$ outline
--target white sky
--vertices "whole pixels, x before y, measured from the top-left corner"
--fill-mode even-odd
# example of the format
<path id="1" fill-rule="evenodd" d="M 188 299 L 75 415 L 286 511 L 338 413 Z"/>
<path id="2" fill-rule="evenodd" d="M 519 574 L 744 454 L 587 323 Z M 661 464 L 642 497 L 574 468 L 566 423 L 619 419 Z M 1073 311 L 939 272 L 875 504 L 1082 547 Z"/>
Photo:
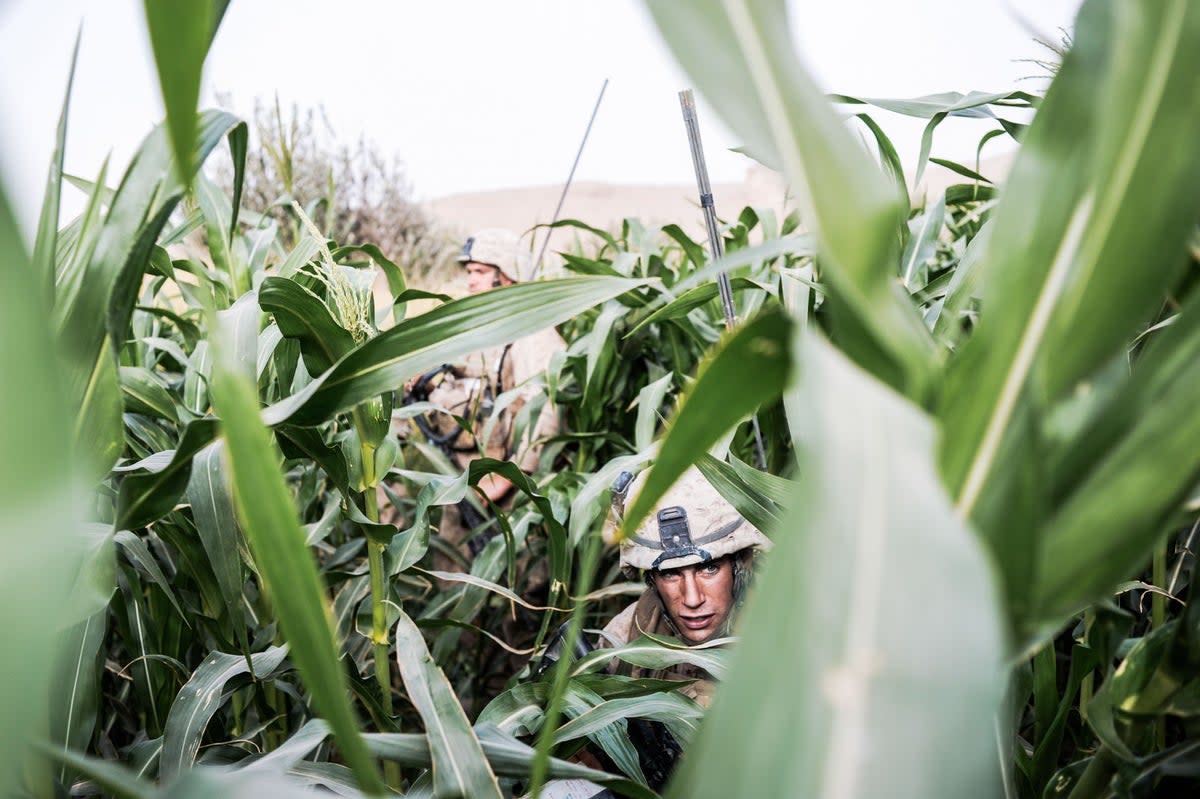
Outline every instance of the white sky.
<path id="1" fill-rule="evenodd" d="M 689 183 L 693 178 L 676 92 L 690 85 L 660 39 L 645 9 L 635 0 L 377 1 L 233 0 L 206 65 L 202 105 L 212 105 L 215 92 L 231 94 L 236 112 L 249 117 L 255 97 L 308 106 L 323 104 L 339 140 L 350 143 L 362 132 L 385 152 L 399 154 L 419 198 L 524 185 L 559 184 L 565 179 L 603 79 L 611 80 L 575 179 L 625 183 Z M 0 170 L 26 229 L 35 225 L 76 30 L 83 21 L 83 40 L 71 108 L 66 171 L 92 178 L 110 151 L 112 183 L 163 112 L 139 0 L 0 0 Z M 1017 59 L 1045 56 L 1032 31 L 1057 42 L 1059 27 L 1068 27 L 1080 0 L 839 0 L 790 0 L 793 34 L 804 62 L 827 91 L 875 97 L 905 97 L 943 91 L 1001 91 L 1045 85 L 1020 79 L 1041 71 Z M 740 181 L 750 162 L 727 149 L 740 144 L 702 101 L 699 116 L 713 182 Z M 968 160 L 985 126 L 953 119 L 938 130 L 933 155 Z M 922 123 L 878 111 L 876 116 L 908 162 L 914 161 Z"/>

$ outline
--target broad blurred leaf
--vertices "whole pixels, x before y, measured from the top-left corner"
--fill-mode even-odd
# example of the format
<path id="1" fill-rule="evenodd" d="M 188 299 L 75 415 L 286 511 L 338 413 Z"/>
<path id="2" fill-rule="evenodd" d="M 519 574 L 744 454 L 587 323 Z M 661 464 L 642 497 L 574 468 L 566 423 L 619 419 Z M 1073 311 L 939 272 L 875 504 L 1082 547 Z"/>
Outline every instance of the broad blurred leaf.
<path id="1" fill-rule="evenodd" d="M 401 614 L 396 629 L 396 655 L 399 668 L 408 696 L 425 722 L 431 755 L 435 792 L 438 797 L 462 797 L 471 799 L 490 796 L 501 797 L 500 789 L 476 736 L 460 704 L 444 674 L 433 662 L 419 630 L 407 615 Z"/>
<path id="2" fill-rule="evenodd" d="M 155 242 L 166 221 L 182 197 L 185 189 L 170 166 L 171 159 L 164 129 L 160 126 L 143 142 L 114 197 L 95 246 L 85 266 L 71 282 L 60 285 L 53 316 L 65 362 L 65 382 L 73 411 L 79 408 L 97 371 L 97 359 L 115 357 L 114 342 L 124 342 L 128 325 Z M 199 136 L 196 146 L 196 164 L 202 162 L 222 138 L 241 123 L 234 116 L 221 112 L 206 112 L 200 116 Z"/>
<path id="3" fill-rule="evenodd" d="M 196 134 L 196 107 L 199 98 L 202 66 L 228 0 L 191 0 L 184 2 L 169 0 L 145 0 L 145 16 L 153 50 L 176 163 L 183 180 L 189 180 L 193 172 L 193 150 Z"/>
<path id="4" fill-rule="evenodd" d="M 669 793 L 673 796 L 955 797 L 997 795 L 998 789 L 992 724 L 1003 691 L 1003 637 L 993 575 L 978 541 L 954 514 L 934 467 L 933 427 L 920 412 L 815 337 L 807 337 L 799 354 L 804 380 L 791 401 L 805 408 L 796 443 L 806 456 L 792 510 L 745 609 L 730 669 Z M 937 624 L 915 623 L 931 604 L 940 610 Z"/>
<path id="5" fill-rule="evenodd" d="M 1176 322 L 1160 335 L 1138 361 L 1130 378 L 1094 423 L 1081 431 L 1055 470 L 1060 503 L 1055 513 L 1043 523 L 1037 582 L 1032 610 L 1037 621 L 1052 624 L 1102 596 L 1148 561 L 1152 548 L 1169 529 L 1169 519 L 1200 477 L 1200 463 L 1194 443 L 1200 436 L 1200 419 L 1195 411 L 1195 399 L 1200 391 L 1200 303 L 1191 302 Z"/>
<path id="6" fill-rule="evenodd" d="M 984 271 L 988 294 L 978 327 L 948 371 L 943 407 L 942 470 L 960 513 L 979 525 L 999 558 L 1015 616 L 1022 617 L 1029 584 L 1036 579 L 1036 534 L 1048 481 L 1038 472 L 1044 460 L 1037 437 L 1041 408 L 1106 360 L 1120 352 L 1180 272 L 1200 186 L 1200 154 L 1190 142 L 1200 121 L 1200 100 L 1189 76 L 1200 68 L 1200 6 L 1186 2 L 1134 4 L 1089 0 L 1080 13 L 1072 46 L 1026 137 L 994 219 Z"/>
<path id="7" fill-rule="evenodd" d="M 52 346 L 46 297 L 32 270 L 4 192 L 0 186 L 0 342 L 0 373 L 5 377 L 0 396 L 0 514 L 0 622 L 5 638 L 0 664 L 5 679 L 0 686 L 0 707 L 7 721 L 0 725 L 0 794 L 17 793 L 24 759 L 31 737 L 27 721 L 45 716 L 48 684 L 61 639 L 69 591 L 82 562 L 87 540 L 77 532 L 83 503 L 70 442 L 70 419 L 56 372 L 57 354 Z"/>
<path id="8" fill-rule="evenodd" d="M 119 799 L 151 799 L 157 795 L 154 784 L 148 780 L 142 779 L 130 769 L 112 761 L 88 756 L 64 749 L 57 746 L 42 746 L 45 754 L 74 771 L 84 775 L 110 795 Z"/>

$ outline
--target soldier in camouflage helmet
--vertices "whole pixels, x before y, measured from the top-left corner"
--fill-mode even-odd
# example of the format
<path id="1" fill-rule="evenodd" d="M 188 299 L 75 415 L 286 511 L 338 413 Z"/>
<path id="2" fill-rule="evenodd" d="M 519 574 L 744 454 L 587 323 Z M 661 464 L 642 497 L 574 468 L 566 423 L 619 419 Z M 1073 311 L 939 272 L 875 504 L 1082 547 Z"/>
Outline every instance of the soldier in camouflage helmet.
<path id="1" fill-rule="evenodd" d="M 736 609 L 741 605 L 751 575 L 755 553 L 771 548 L 770 540 L 741 516 L 709 483 L 694 466 L 686 471 L 660 500 L 654 510 L 620 545 L 620 565 L 631 579 L 640 574 L 647 587 L 639 599 L 614 618 L 603 630 L 607 645 L 620 646 L 646 634 L 675 636 L 691 647 L 730 634 Z M 698 667 L 683 665 L 657 672 L 633 668 L 633 675 L 696 681 L 680 691 L 707 706 L 713 686 L 712 677 Z M 626 508 L 643 488 L 648 471 L 635 480 L 624 472 L 615 485 L 609 530 L 614 532 Z"/>
<path id="2" fill-rule="evenodd" d="M 440 422 L 445 428 L 449 453 L 459 468 L 466 468 L 482 451 L 487 457 L 514 461 L 523 471 L 531 473 L 537 468 L 542 448 L 540 442 L 557 433 L 559 426 L 558 413 L 548 400 L 521 431 L 514 428 L 524 406 L 540 391 L 534 387 L 495 412 L 496 400 L 545 370 L 554 353 L 565 350 L 565 343 L 552 327 L 508 344 L 489 348 L 463 358 L 429 391 L 428 399 L 458 416 L 471 419 L 474 430 L 487 438 L 482 445 L 452 418 L 443 416 Z M 521 247 L 518 235 L 504 229 L 485 229 L 467 238 L 458 260 L 466 271 L 468 292 L 477 294 L 516 283 L 527 273 L 528 252 Z M 449 505 L 443 513 L 440 535 L 470 558 L 484 541 L 476 540 L 470 548 L 467 544 L 482 519 L 471 517 L 472 508 Z M 513 483 L 498 474 L 485 476 L 478 486 L 492 502 L 502 504 L 511 499 Z M 440 568 L 454 568 L 450 563 L 439 563 Z"/>

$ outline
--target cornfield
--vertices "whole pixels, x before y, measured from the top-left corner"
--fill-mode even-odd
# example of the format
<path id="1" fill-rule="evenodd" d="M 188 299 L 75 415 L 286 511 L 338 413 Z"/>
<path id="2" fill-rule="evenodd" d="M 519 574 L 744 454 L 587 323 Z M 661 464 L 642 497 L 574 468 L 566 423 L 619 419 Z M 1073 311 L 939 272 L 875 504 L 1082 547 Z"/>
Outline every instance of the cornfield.
<path id="1" fill-rule="evenodd" d="M 594 245 L 564 256 L 570 277 L 524 283 L 456 300 L 408 287 L 405 272 L 372 244 L 339 245 L 290 203 L 256 215 L 241 209 L 248 125 L 225 111 L 197 111 L 201 69 L 225 3 L 145 4 L 167 115 L 120 178 L 70 179 L 90 196 L 82 214 L 59 225 L 69 84 L 32 254 L 27 251 L 0 191 L 0 372 L 3 663 L 0 783 L 9 796 L 273 796 L 308 790 L 349 796 L 535 796 L 550 779 L 587 779 L 623 796 L 654 797 L 630 737 L 630 719 L 661 721 L 686 748 L 666 797 L 1140 797 L 1189 795 L 1200 786 L 1200 618 L 1192 564 L 1200 515 L 1200 309 L 1196 295 L 1200 193 L 1200 6 L 1187 0 L 1087 0 L 1046 94 L 958 92 L 890 102 L 821 94 L 785 37 L 783 2 L 646 2 L 660 32 L 695 85 L 759 160 L 786 175 L 798 209 L 784 220 L 749 207 L 721 225 L 726 255 L 715 260 L 677 224 L 651 229 L 631 218 L 616 232 L 560 220 Z M 571 641 L 604 623 L 644 586 L 626 581 L 600 534 L 614 476 L 649 465 L 649 479 L 622 522 L 631 531 L 691 464 L 774 542 L 728 646 L 692 648 L 650 637 L 537 672 L 538 657 L 557 628 Z M 403 403 L 405 383 L 434 367 L 552 326 L 570 345 L 539 377 L 516 434 L 550 401 L 565 420 L 529 476 L 511 462 L 481 458 L 462 471 L 408 425 L 436 408 Z M 938 126 L 950 116 L 986 117 L 1021 149 L 1001 187 L 970 166 L 937 160 L 965 178 L 935 197 L 912 199 Z M 461 572 L 438 571 L 432 559 L 457 555 L 435 532 L 443 509 L 465 500 L 492 514 L 500 531 Z M 707 712 L 663 681 L 607 673 L 613 658 L 649 668 L 694 662 L 722 680 Z M 907 176 L 872 107 L 928 119 L 920 165 Z M 517 485 L 512 508 L 483 507 L 475 487 L 493 473 Z M 724 332 L 714 277 L 729 274 L 740 324 Z M 223 146 L 233 161 L 232 191 L 221 190 L 202 167 Z M 749 418 L 756 417 L 766 446 L 758 464 Z M 388 303 L 376 303 L 375 275 L 387 280 Z"/>

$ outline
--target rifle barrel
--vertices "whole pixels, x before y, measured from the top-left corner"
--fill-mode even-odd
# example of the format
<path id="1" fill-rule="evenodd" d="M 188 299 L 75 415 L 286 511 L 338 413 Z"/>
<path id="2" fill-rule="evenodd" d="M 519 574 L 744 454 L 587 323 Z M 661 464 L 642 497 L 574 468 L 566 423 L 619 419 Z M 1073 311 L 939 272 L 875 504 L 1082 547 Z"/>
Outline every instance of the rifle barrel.
<path id="1" fill-rule="evenodd" d="M 692 159 L 711 252 L 714 260 L 724 257 L 723 243 L 718 226 L 713 197 L 704 155 L 693 92 L 689 89 L 678 92 L 684 121 L 688 136 Z M 731 282 L 727 272 L 721 272 L 716 278 L 726 329 L 733 330 L 736 319 Z M 757 417 L 755 414 L 751 419 L 759 470 L 767 469 L 765 449 Z"/>

